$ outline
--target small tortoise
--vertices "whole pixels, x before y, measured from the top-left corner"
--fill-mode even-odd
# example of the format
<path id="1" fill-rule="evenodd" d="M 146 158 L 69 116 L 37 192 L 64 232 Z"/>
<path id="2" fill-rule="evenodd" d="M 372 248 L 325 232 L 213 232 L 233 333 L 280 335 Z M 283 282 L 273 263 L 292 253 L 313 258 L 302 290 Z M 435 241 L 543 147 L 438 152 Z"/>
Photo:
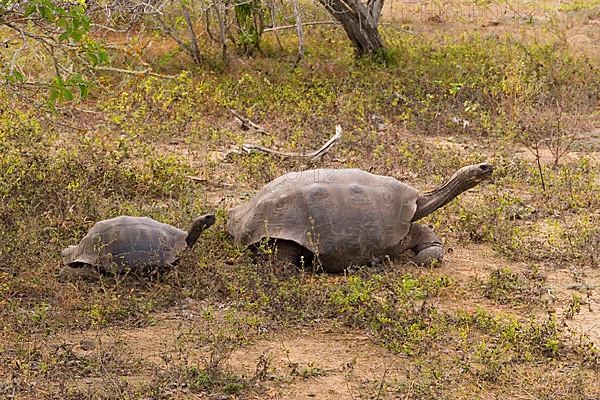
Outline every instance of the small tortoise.
<path id="1" fill-rule="evenodd" d="M 203 231 L 215 223 L 215 217 L 212 213 L 195 219 L 187 232 L 167 224 L 162 223 L 147 217 L 140 217 L 122 216 L 97 222 L 78 245 L 69 246 L 62 251 L 62 256 L 64 267 L 59 273 L 59 279 L 63 281 L 78 279 L 93 279 L 97 276 L 97 272 L 117 274 L 127 271 L 139 272 L 153 268 L 165 268 L 173 265 L 183 251 L 193 246 Z"/>
<path id="2" fill-rule="evenodd" d="M 422 266 L 442 261 L 443 251 L 441 241 L 429 227 L 415 222 L 446 204 L 463 192 L 475 186 L 492 175 L 493 165 L 484 163 L 462 167 L 445 183 L 433 191 L 421 193 L 416 189 L 391 177 L 375 175 L 358 169 L 320 169 L 289 173 L 276 179 L 265 186 L 251 201 L 230 210 L 227 229 L 238 244 L 257 248 L 259 243 L 266 239 L 276 244 L 277 261 L 298 264 L 317 256 L 325 272 L 339 272 L 351 265 L 367 264 L 386 256 L 393 258 L 410 249 L 415 253 L 414 262 Z"/>

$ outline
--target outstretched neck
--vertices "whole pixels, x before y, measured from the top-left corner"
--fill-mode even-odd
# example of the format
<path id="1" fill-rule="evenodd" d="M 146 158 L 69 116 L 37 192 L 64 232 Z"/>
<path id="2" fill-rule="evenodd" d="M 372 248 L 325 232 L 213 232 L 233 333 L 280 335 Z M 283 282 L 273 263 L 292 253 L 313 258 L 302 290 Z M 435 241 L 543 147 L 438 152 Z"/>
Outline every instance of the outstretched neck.
<path id="1" fill-rule="evenodd" d="M 417 209 L 412 219 L 413 222 L 418 220 L 430 214 L 451 201 L 460 194 L 470 188 L 461 179 L 457 172 L 453 177 L 440 187 L 428 192 L 423 193 L 417 200 Z"/>
<path id="2" fill-rule="evenodd" d="M 189 249 L 194 246 L 202 232 L 211 226 L 215 223 L 215 214 L 208 214 L 203 216 L 196 218 L 192 223 L 187 235 L 186 242 Z"/>
<path id="3" fill-rule="evenodd" d="M 198 222 L 200 221 L 194 221 L 188 232 L 188 235 L 186 239 L 186 242 L 189 248 L 192 248 L 197 241 L 200 236 L 205 228 L 205 224 Z"/>
<path id="4" fill-rule="evenodd" d="M 202 232 L 200 229 L 196 229 L 198 230 L 193 230 L 189 232 L 187 237 L 186 238 L 186 242 L 189 248 L 192 248 L 197 241 L 199 237 Z"/>

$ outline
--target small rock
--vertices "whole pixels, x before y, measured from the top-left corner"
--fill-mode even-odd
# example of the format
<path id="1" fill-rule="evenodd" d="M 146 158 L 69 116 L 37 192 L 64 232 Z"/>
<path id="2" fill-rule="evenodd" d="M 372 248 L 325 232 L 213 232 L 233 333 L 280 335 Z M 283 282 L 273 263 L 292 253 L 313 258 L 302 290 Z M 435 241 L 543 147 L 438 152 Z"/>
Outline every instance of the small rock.
<path id="1" fill-rule="evenodd" d="M 82 339 L 80 342 L 80 346 L 82 350 L 87 351 L 93 350 L 96 346 L 94 341 L 87 339 Z"/>

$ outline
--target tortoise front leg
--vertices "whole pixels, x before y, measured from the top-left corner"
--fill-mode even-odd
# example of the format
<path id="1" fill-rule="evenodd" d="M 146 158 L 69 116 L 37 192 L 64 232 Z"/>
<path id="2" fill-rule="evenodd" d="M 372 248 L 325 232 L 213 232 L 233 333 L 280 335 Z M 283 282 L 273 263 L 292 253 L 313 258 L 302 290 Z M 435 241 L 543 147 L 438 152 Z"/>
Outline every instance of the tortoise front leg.
<path id="1" fill-rule="evenodd" d="M 406 249 L 410 249 L 416 254 L 412 261 L 417 265 L 428 266 L 435 265 L 441 263 L 443 258 L 443 249 L 441 241 L 433 231 L 432 229 L 425 225 L 413 223 L 408 234 L 406 242 Z"/>
<path id="2" fill-rule="evenodd" d="M 58 274 L 58 278 L 59 282 L 63 283 L 81 281 L 93 282 L 100 280 L 100 274 L 94 267 L 85 265 L 87 266 L 77 267 L 66 266 L 61 269 Z"/>
<path id="3" fill-rule="evenodd" d="M 292 265 L 299 268 L 303 268 L 310 265 L 312 261 L 311 253 L 306 249 L 293 241 L 285 240 L 277 240 L 275 244 L 275 263 L 279 266 L 283 266 Z"/>
<path id="4" fill-rule="evenodd" d="M 255 262 L 262 263 L 268 263 L 276 270 L 284 271 L 291 266 L 298 268 L 309 266 L 312 261 L 311 253 L 295 242 L 287 240 L 273 239 L 267 245 L 266 252 L 261 251 L 261 247 L 255 247 Z"/>

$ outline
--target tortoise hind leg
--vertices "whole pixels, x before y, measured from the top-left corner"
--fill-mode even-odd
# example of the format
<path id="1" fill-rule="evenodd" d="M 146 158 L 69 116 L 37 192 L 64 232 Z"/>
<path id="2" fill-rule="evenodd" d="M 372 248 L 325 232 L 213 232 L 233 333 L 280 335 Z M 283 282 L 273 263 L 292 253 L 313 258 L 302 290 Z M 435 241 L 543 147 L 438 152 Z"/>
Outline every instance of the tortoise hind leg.
<path id="1" fill-rule="evenodd" d="M 425 225 L 413 223 L 410 229 L 408 239 L 409 239 L 408 248 L 414 251 L 415 256 L 412 260 L 415 264 L 425 266 L 438 265 L 442 262 L 443 256 L 443 249 L 441 241 L 433 231 L 432 229 Z"/>

